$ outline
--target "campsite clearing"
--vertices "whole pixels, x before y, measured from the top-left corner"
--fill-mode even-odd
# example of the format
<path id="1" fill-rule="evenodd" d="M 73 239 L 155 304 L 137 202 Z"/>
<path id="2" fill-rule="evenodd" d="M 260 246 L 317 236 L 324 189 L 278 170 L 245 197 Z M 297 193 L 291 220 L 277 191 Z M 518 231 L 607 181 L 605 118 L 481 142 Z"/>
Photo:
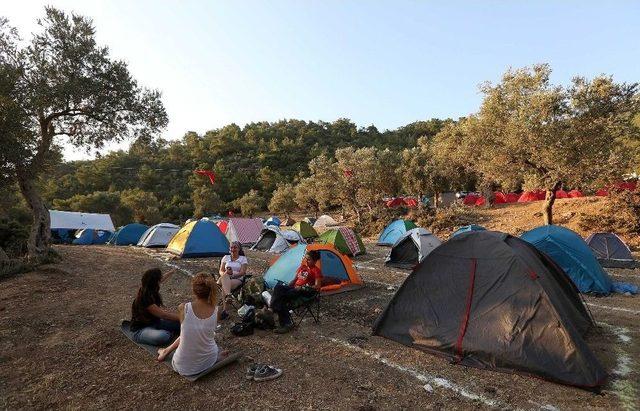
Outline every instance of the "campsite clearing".
<path id="1" fill-rule="evenodd" d="M 611 376 L 601 395 L 533 378 L 464 367 L 379 337 L 371 337 L 371 326 L 409 272 L 384 267 L 383 262 L 388 249 L 367 244 L 367 254 L 354 259 L 366 286 L 356 291 L 324 297 L 321 322 L 318 326 L 308 319 L 294 332 L 282 336 L 259 330 L 250 337 L 232 337 L 229 332 L 230 322 L 226 322 L 218 338 L 221 347 L 244 351 L 245 359 L 219 373 L 192 384 L 151 359 L 119 332 L 120 319 L 130 318 L 130 306 L 143 269 L 168 264 L 182 269 L 162 288 L 165 305 L 173 307 L 189 298 L 189 273 L 218 268 L 219 258 L 163 261 L 169 254 L 141 248 L 98 246 L 59 246 L 55 249 L 64 257 L 61 263 L 44 266 L 36 271 L 3 279 L 0 284 L 0 407 L 8 409 L 29 408 L 169 408 L 173 409 L 230 408 L 318 408 L 322 409 L 475 408 L 509 407 L 527 409 L 634 408 L 640 399 L 640 299 L 618 295 L 604 298 L 586 297 L 588 305 L 601 327 L 586 340 Z M 252 361 L 269 362 L 284 369 L 283 378 L 260 384 L 244 380 L 244 369 Z M 249 251 L 250 272 L 263 273 L 273 255 Z M 615 279 L 637 282 L 640 270 L 610 270 Z"/>

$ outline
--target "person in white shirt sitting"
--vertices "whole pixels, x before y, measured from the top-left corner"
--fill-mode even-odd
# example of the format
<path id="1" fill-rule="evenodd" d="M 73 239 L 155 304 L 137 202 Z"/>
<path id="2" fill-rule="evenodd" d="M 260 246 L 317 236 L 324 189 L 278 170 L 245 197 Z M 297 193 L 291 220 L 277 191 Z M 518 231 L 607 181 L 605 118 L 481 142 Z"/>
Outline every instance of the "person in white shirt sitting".
<path id="1" fill-rule="evenodd" d="M 243 251 L 242 246 L 239 242 L 235 241 L 230 244 L 230 255 L 226 255 L 222 258 L 219 270 L 220 277 L 218 281 L 222 288 L 223 292 L 223 310 L 221 314 L 221 320 L 227 319 L 228 315 L 227 311 L 228 305 L 228 300 L 232 291 L 243 284 L 244 278 L 247 272 L 248 261 Z"/>
<path id="2" fill-rule="evenodd" d="M 171 345 L 166 348 L 158 350 L 158 361 L 163 361 L 170 352 L 175 351 L 172 361 L 172 367 L 181 375 L 189 376 L 198 374 L 213 366 L 216 362 L 225 358 L 228 352 L 219 349 L 215 340 L 215 334 L 219 313 L 217 302 L 217 287 L 213 278 L 205 273 L 199 273 L 192 279 L 192 288 L 194 300 L 180 305 L 178 310 L 180 321 L 180 336 Z"/>

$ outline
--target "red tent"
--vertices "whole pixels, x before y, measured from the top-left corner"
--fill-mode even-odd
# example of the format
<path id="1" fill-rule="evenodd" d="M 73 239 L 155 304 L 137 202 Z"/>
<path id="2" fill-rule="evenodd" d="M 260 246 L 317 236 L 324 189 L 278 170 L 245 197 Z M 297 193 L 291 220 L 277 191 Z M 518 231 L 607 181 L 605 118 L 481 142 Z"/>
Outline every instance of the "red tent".
<path id="1" fill-rule="evenodd" d="M 637 182 L 633 181 L 630 181 L 626 182 L 619 182 L 615 184 L 614 185 L 615 188 L 621 190 L 635 191 L 637 186 Z"/>
<path id="2" fill-rule="evenodd" d="M 561 189 L 555 192 L 557 200 L 558 199 L 560 199 L 569 198 L 568 193 L 565 191 Z"/>
<path id="3" fill-rule="evenodd" d="M 570 191 L 567 194 L 569 198 L 573 198 L 584 197 L 583 193 L 578 190 L 575 189 Z"/>
<path id="4" fill-rule="evenodd" d="M 386 202 L 386 207 L 393 208 L 404 205 L 404 202 L 402 198 L 397 197 L 392 199 L 391 199 Z"/>
<path id="5" fill-rule="evenodd" d="M 534 190 L 534 191 L 536 195 L 538 200 L 545 200 L 546 198 L 546 191 L 544 190 L 538 189 Z"/>
<path id="6" fill-rule="evenodd" d="M 414 208 L 418 206 L 418 202 L 415 198 L 411 198 L 407 197 L 403 199 L 404 204 L 408 207 L 410 208 Z"/>
<path id="7" fill-rule="evenodd" d="M 597 189 L 596 196 L 607 196 L 608 194 L 608 190 L 606 188 L 602 188 L 598 190 Z"/>
<path id="8" fill-rule="evenodd" d="M 466 205 L 475 205 L 476 202 L 479 198 L 480 197 L 474 194 L 469 194 L 467 195 L 466 195 L 463 201 L 463 204 Z"/>
<path id="9" fill-rule="evenodd" d="M 484 206 L 486 204 L 486 200 L 484 196 L 479 196 L 474 204 L 476 206 Z"/>
<path id="10" fill-rule="evenodd" d="M 225 220 L 221 220 L 217 222 L 217 225 L 220 230 L 223 234 L 226 234 L 228 226 L 228 222 Z"/>
<path id="11" fill-rule="evenodd" d="M 525 202 L 538 201 L 539 199 L 538 194 L 534 191 L 524 191 L 520 197 L 519 196 L 518 202 L 523 203 L 521 202 Z"/>
<path id="12" fill-rule="evenodd" d="M 494 195 L 494 204 L 502 204 L 507 203 L 506 195 L 504 193 L 500 192 L 495 192 Z"/>
<path id="13" fill-rule="evenodd" d="M 505 202 L 508 203 L 513 203 L 518 202 L 519 198 L 520 198 L 520 194 L 515 193 L 511 192 L 513 193 L 507 193 L 505 196 Z"/>

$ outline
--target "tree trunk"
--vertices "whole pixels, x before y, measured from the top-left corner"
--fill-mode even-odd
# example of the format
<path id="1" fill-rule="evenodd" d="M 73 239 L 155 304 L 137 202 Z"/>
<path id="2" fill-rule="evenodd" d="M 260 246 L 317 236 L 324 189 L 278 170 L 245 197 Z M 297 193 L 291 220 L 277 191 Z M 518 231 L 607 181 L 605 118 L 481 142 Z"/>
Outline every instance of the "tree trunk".
<path id="1" fill-rule="evenodd" d="M 29 258 L 36 258 L 44 256 L 49 250 L 50 246 L 50 216 L 48 210 L 34 185 L 33 178 L 26 173 L 16 172 L 17 179 L 22 194 L 32 211 L 33 221 L 27 245 Z"/>
<path id="2" fill-rule="evenodd" d="M 545 202 L 543 208 L 543 216 L 545 225 L 553 225 L 553 217 L 552 210 L 554 202 L 555 202 L 556 196 L 555 192 L 560 188 L 562 182 L 556 182 L 554 186 L 550 189 L 546 189 Z"/>
<path id="3" fill-rule="evenodd" d="M 4 251 L 2 247 L 0 247 L 0 263 L 9 260 L 9 258 L 5 251 Z"/>

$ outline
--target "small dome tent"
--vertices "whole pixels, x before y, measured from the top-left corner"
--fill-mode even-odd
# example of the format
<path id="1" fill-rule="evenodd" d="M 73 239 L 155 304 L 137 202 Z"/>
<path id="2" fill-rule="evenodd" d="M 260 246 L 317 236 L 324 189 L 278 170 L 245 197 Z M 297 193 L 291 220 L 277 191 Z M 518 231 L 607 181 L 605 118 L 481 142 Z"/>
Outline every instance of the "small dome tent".
<path id="1" fill-rule="evenodd" d="M 612 290 L 612 283 L 609 277 L 599 264 L 589 247 L 579 235 L 571 230 L 560 226 L 552 225 L 545 225 L 526 232 L 521 235 L 522 239 L 532 244 L 539 250 L 545 253 L 563 269 L 582 293 L 609 294 Z"/>
<path id="2" fill-rule="evenodd" d="M 170 223 L 160 223 L 149 228 L 141 237 L 137 244 L 139 246 L 150 248 L 155 247 L 166 247 L 174 235 L 179 231 L 180 227 Z"/>
<path id="3" fill-rule="evenodd" d="M 281 253 L 289 249 L 292 244 L 305 243 L 304 240 L 298 232 L 291 230 L 287 230 L 281 231 L 278 227 L 272 226 L 266 226 L 262 231 L 258 240 L 253 247 L 251 247 L 252 250 L 263 251 L 273 253 Z"/>
<path id="4" fill-rule="evenodd" d="M 417 227 L 414 222 L 410 220 L 405 220 L 399 219 L 394 221 L 387 225 L 380 235 L 378 239 L 377 245 L 384 246 L 393 246 L 398 240 L 401 237 L 408 231 Z"/>
<path id="5" fill-rule="evenodd" d="M 471 224 L 472 225 L 463 226 L 458 228 L 452 235 L 452 237 L 466 232 L 473 231 L 482 231 L 486 230 L 485 228 L 479 225 Z"/>
<path id="6" fill-rule="evenodd" d="M 185 258 L 197 257 L 223 256 L 229 253 L 229 243 L 216 224 L 208 220 L 203 219 L 190 222 L 184 225 L 171 239 L 167 246 L 167 251 L 171 252 Z"/>
<path id="7" fill-rule="evenodd" d="M 313 225 L 315 228 L 324 227 L 330 227 L 339 225 L 339 223 L 329 215 L 321 215 L 315 222 Z"/>
<path id="8" fill-rule="evenodd" d="M 320 252 L 320 257 L 319 267 L 323 276 L 321 292 L 326 293 L 334 293 L 354 290 L 361 287 L 364 283 L 354 268 L 350 259 L 330 245 L 324 244 L 300 244 L 292 247 L 275 260 L 265 274 L 264 278 L 266 286 L 272 289 L 279 281 L 288 284 L 295 278 L 296 271 L 301 264 L 306 251 L 314 250 Z"/>
<path id="9" fill-rule="evenodd" d="M 603 267 L 618 268 L 634 268 L 636 264 L 631 253 L 629 248 L 620 237 L 613 233 L 603 233 L 599 232 L 590 235 L 585 241 Z"/>
<path id="10" fill-rule="evenodd" d="M 365 247 L 359 235 L 352 230 L 346 227 L 340 227 L 326 231 L 321 235 L 320 235 L 317 241 L 320 242 L 333 245 L 337 249 L 344 254 L 351 256 L 361 255 L 366 253 Z"/>
<path id="11" fill-rule="evenodd" d="M 284 226 L 289 226 L 287 227 L 293 226 L 296 222 L 293 218 L 289 217 L 284 220 L 283 220 L 281 225 Z"/>
<path id="12" fill-rule="evenodd" d="M 561 270 L 545 256 L 528 243 L 507 234 L 487 231 L 477 231 L 454 237 L 430 253 L 405 280 L 374 325 L 373 333 L 423 351 L 443 356 L 463 365 L 480 368 L 533 375 L 565 384 L 588 388 L 601 386 L 605 382 L 607 374 L 585 341 L 583 337 L 594 324 L 575 287 Z"/>
<path id="13" fill-rule="evenodd" d="M 143 224 L 135 223 L 131 223 L 119 228 L 111 237 L 108 241 L 108 244 L 115 245 L 136 245 L 140 238 L 149 227 Z"/>
<path id="14" fill-rule="evenodd" d="M 81 245 L 106 244 L 108 240 L 109 240 L 113 233 L 109 231 L 104 230 L 90 229 L 82 229 L 75 234 L 75 238 L 71 244 Z"/>
<path id="15" fill-rule="evenodd" d="M 269 226 L 269 225 L 278 227 L 281 225 L 281 221 L 278 217 L 274 216 L 269 217 L 264 224 L 267 226 Z"/>
<path id="16" fill-rule="evenodd" d="M 312 239 L 318 237 L 318 234 L 311 224 L 306 221 L 301 221 L 296 223 L 292 226 L 292 230 L 297 231 L 303 238 L 307 239 Z"/>
<path id="17" fill-rule="evenodd" d="M 385 261 L 385 265 L 400 268 L 410 269 L 414 267 L 428 255 L 432 251 L 442 243 L 437 237 L 427 230 L 422 228 L 414 228 L 403 234 L 393 246 Z"/>
<path id="18" fill-rule="evenodd" d="M 251 245 L 255 244 L 260 236 L 263 226 L 262 220 L 259 218 L 230 218 L 228 224 L 226 235 L 227 239 L 231 242 L 237 241 L 244 245 Z"/>

